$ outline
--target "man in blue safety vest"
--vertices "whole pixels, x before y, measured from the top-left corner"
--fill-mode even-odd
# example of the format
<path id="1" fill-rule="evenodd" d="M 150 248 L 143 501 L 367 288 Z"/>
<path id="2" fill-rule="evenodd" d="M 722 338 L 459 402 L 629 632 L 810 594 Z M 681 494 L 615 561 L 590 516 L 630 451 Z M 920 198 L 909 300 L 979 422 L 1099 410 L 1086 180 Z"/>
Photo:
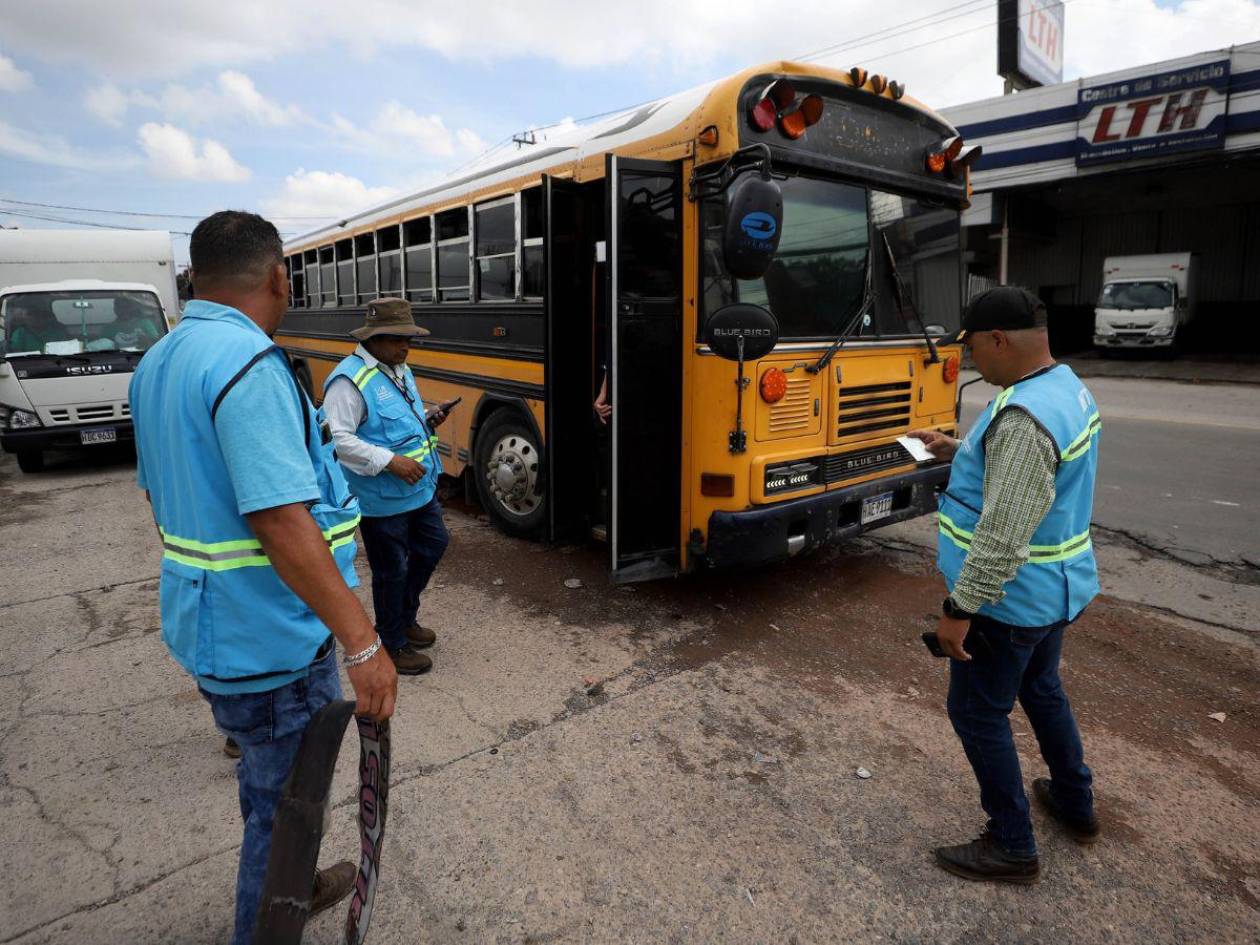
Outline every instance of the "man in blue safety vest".
<path id="1" fill-rule="evenodd" d="M 358 507 L 324 437 L 321 420 L 295 379 L 284 354 L 271 340 L 287 308 L 289 290 L 279 234 L 271 223 L 253 214 L 225 210 L 201 221 L 191 236 L 190 257 L 197 298 L 189 302 L 177 327 L 152 347 L 138 365 L 129 390 L 138 456 L 138 482 L 149 498 L 163 546 L 160 582 L 161 635 L 173 657 L 194 677 L 221 730 L 241 748 L 237 774 L 244 829 L 237 880 L 233 945 L 249 944 L 267 870 L 275 808 L 308 721 L 322 706 L 341 696 L 333 638 L 340 642 L 359 713 L 381 721 L 393 713 L 397 678 L 370 621 L 350 587 L 358 583 L 353 568 Z M 345 861 L 312 876 L 311 912 L 331 907 L 353 889 L 358 867 Z"/>
<path id="2" fill-rule="evenodd" d="M 428 671 L 433 663 L 421 650 L 435 643 L 436 633 L 418 622 L 420 598 L 450 541 L 435 490 L 442 470 L 433 429 L 445 420 L 453 401 L 427 411 L 406 362 L 412 338 L 429 333 L 415 324 L 408 301 L 398 298 L 380 298 L 369 303 L 365 324 L 351 333 L 361 344 L 331 372 L 325 383 L 324 404 L 337 456 L 363 511 L 360 529 L 371 568 L 376 628 L 399 674 L 414 675 Z"/>
<path id="3" fill-rule="evenodd" d="M 1051 777 L 1034 780 L 1034 795 L 1050 816 L 1078 842 L 1093 842 L 1100 832 L 1093 805 L 1092 780 L 1075 720 L 1058 673 L 1064 632 L 1100 590 L 1089 531 L 1098 458 L 1099 412 L 1092 395 L 1067 365 L 1056 363 L 1048 346 L 1046 307 L 1035 295 L 1017 287 L 999 287 L 978 295 L 967 308 L 960 333 L 983 379 L 1002 388 L 961 441 L 935 431 L 914 431 L 936 457 L 952 460 L 951 478 L 939 504 L 938 565 L 949 589 L 935 635 L 951 663 L 947 711 L 976 777 L 988 823 L 978 840 L 935 850 L 938 865 L 966 879 L 1028 883 L 1040 875 L 1037 851 L 1017 754 L 1008 719 L 1017 697 L 1032 726 Z"/>

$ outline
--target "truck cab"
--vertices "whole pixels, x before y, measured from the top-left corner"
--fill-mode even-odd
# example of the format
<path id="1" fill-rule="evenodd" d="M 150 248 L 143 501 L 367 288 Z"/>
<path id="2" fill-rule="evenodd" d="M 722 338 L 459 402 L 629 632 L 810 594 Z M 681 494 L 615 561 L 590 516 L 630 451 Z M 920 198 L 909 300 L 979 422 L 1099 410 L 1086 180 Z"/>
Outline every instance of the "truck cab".
<path id="1" fill-rule="evenodd" d="M 1152 348 L 1171 353 L 1193 316 L 1196 298 L 1194 288 L 1194 257 L 1187 253 L 1124 257 L 1112 257 L 1105 260 L 1102 289 L 1095 311 L 1094 344 L 1101 350 Z"/>
<path id="2" fill-rule="evenodd" d="M 129 380 L 142 355 L 169 330 L 158 287 L 148 284 L 79 279 L 60 282 L 5 286 L 0 293 L 0 448 L 15 455 L 23 472 L 40 471 L 46 451 L 72 449 L 133 440 L 128 397 Z"/>

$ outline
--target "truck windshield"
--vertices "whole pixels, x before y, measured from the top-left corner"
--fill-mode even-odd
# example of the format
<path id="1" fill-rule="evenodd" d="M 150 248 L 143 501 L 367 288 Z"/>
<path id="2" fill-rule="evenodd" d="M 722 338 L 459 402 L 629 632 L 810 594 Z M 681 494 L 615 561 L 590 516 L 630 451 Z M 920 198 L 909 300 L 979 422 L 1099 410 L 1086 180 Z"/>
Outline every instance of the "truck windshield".
<path id="1" fill-rule="evenodd" d="M 166 327 L 159 301 L 153 293 L 140 291 L 94 290 L 20 293 L 6 297 L 0 307 L 4 352 L 9 357 L 28 355 L 67 355 L 97 352 L 148 350 L 165 332 Z"/>
<path id="2" fill-rule="evenodd" d="M 959 212 L 917 198 L 873 191 L 848 183 L 794 176 L 781 182 L 783 201 L 782 233 L 776 254 L 763 279 L 736 280 L 727 273 L 722 258 L 724 203 L 720 197 L 703 201 L 703 300 L 706 315 L 733 301 L 765 305 L 778 319 L 782 339 L 831 339 L 844 329 L 863 301 L 868 253 L 872 268 L 873 312 L 853 332 L 854 337 L 901 337 L 922 334 L 921 320 L 934 332 L 953 331 L 958 325 L 961 306 Z"/>
<path id="3" fill-rule="evenodd" d="M 1136 281 L 1111 283 L 1104 285 L 1097 307 L 1102 308 L 1125 310 L 1170 308 L 1174 303 L 1174 284 L 1164 281 Z"/>

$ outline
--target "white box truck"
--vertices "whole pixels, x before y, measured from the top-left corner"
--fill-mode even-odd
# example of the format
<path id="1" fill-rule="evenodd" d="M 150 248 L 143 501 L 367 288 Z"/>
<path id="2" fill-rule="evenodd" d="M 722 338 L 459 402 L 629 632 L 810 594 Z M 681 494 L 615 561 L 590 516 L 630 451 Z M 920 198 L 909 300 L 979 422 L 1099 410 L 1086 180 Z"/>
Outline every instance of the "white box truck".
<path id="1" fill-rule="evenodd" d="M 1189 252 L 1105 258 L 1104 264 L 1103 286 L 1095 311 L 1094 343 L 1100 350 L 1150 348 L 1171 351 L 1188 323 L 1193 319 L 1197 302 L 1196 281 L 1196 257 Z"/>
<path id="2" fill-rule="evenodd" d="M 169 233 L 153 231 L 4 230 L 0 235 L 0 448 L 15 455 L 23 472 L 40 471 L 46 452 L 134 440 L 127 393 L 130 378 L 143 353 L 165 334 L 179 314 L 174 261 Z"/>

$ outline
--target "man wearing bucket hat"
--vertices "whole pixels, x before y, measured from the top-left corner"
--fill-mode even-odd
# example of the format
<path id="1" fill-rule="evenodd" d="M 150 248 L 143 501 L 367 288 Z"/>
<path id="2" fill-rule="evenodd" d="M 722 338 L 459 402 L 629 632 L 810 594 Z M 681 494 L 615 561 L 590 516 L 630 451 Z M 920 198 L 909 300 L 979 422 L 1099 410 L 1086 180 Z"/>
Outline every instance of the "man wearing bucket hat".
<path id="1" fill-rule="evenodd" d="M 988 824 L 977 841 L 935 850 L 939 866 L 966 879 L 1026 883 L 1037 880 L 1040 865 L 1009 716 L 1017 697 L 1033 728 L 1051 777 L 1034 780 L 1034 796 L 1050 817 L 1076 841 L 1088 844 L 1098 838 L 1090 769 L 1086 766 L 1081 738 L 1058 672 L 1065 631 L 1100 590 L 1089 531 L 1098 458 L 1099 414 L 1094 398 L 1068 365 L 1056 363 L 1048 345 L 1046 308 L 1039 298 L 1022 288 L 1003 286 L 981 293 L 968 305 L 960 332 L 943 342 L 964 340 L 983 379 L 1002 388 L 961 441 L 936 431 L 913 431 L 938 458 L 953 460 L 949 482 L 939 501 L 938 563 L 948 589 L 936 633 L 941 650 L 951 658 L 947 712 L 974 772 Z"/>
<path id="2" fill-rule="evenodd" d="M 329 376 L 324 387 L 324 407 L 338 458 L 362 509 L 361 532 L 373 576 L 372 587 L 377 630 L 400 675 L 416 675 L 428 671 L 433 663 L 421 650 L 435 643 L 436 633 L 418 622 L 420 597 L 450 540 L 435 493 L 441 467 L 433 428 L 445 421 L 451 402 L 427 412 L 406 361 L 411 339 L 430 333 L 415 324 L 408 301 L 382 297 L 369 303 L 364 325 L 350 333 L 361 343 Z"/>

